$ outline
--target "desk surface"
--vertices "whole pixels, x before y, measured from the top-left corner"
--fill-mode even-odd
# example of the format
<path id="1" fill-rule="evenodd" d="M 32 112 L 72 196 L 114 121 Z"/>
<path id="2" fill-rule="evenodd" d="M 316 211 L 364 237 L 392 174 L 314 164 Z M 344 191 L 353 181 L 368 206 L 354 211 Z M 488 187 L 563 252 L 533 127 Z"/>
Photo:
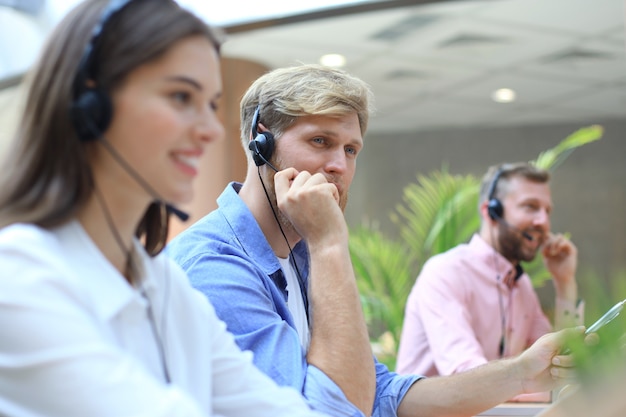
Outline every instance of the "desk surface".
<path id="1" fill-rule="evenodd" d="M 504 417 L 519 416 L 535 416 L 552 404 L 548 403 L 505 403 L 485 411 L 476 416 Z"/>

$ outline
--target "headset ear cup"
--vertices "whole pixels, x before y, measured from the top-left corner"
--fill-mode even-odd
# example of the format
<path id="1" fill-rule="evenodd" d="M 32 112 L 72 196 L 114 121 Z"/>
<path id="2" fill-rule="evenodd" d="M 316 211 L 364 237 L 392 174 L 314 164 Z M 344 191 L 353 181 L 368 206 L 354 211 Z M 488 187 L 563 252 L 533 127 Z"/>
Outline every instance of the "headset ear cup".
<path id="1" fill-rule="evenodd" d="M 100 138 L 107 129 L 112 119 L 113 110 L 111 101 L 108 95 L 97 89 L 90 88 L 82 92 L 73 103 L 71 109 L 72 121 L 75 127 L 77 135 L 81 141 L 90 141 Z"/>
<path id="2" fill-rule="evenodd" d="M 503 218 L 503 213 L 504 209 L 502 204 L 499 199 L 493 198 L 491 198 L 488 202 L 487 208 L 489 217 L 493 220 L 495 220 Z"/>
<path id="3" fill-rule="evenodd" d="M 261 166 L 268 162 L 272 156 L 274 150 L 275 142 L 273 134 L 268 131 L 260 133 L 251 141 L 249 145 L 249 149 L 253 152 L 253 159 L 256 165 L 257 166 Z"/>

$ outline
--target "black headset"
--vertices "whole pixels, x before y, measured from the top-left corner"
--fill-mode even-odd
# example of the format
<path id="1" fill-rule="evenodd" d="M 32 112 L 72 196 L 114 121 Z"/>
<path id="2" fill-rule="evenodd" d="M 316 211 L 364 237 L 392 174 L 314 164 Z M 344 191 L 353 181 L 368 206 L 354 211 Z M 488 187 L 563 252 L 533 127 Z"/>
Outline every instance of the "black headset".
<path id="1" fill-rule="evenodd" d="M 124 9 L 133 0 L 110 0 L 101 13 L 98 21 L 92 30 L 91 37 L 83 52 L 72 86 L 72 101 L 70 107 L 70 116 L 79 140 L 83 142 L 91 141 L 100 139 L 112 121 L 113 113 L 113 106 L 112 101 L 108 94 L 97 85 L 86 85 L 90 81 L 94 81 L 95 53 L 100 39 L 110 19 Z M 189 218 L 188 214 L 163 200 L 148 183 L 126 161 L 122 156 L 105 141 L 105 146 L 122 167 L 150 194 L 157 200 L 162 202 L 168 211 L 176 215 L 181 221 L 185 221 Z"/>
<path id="2" fill-rule="evenodd" d="M 97 23 L 92 30 L 91 38 L 85 48 L 79 64 L 77 72 L 73 82 L 72 99 L 70 110 L 72 122 L 81 141 L 89 141 L 99 139 L 106 130 L 111 122 L 113 114 L 113 106 L 109 95 L 97 86 L 88 86 L 87 82 L 93 79 L 93 72 L 95 61 L 95 51 L 106 25 L 110 19 L 128 5 L 133 0 L 111 0 L 103 10 Z"/>
<path id="3" fill-rule="evenodd" d="M 487 208 L 489 217 L 494 220 L 502 219 L 504 214 L 504 207 L 499 199 L 495 198 L 495 194 L 499 180 L 505 170 L 503 168 L 499 168 L 495 174 L 491 182 L 487 196 L 488 200 Z"/>
<path id="4" fill-rule="evenodd" d="M 275 139 L 273 134 L 269 131 L 259 132 L 258 127 L 260 116 L 260 105 L 257 105 L 252 119 L 251 130 L 251 137 L 254 137 L 249 143 L 248 149 L 252 151 L 252 155 L 256 166 L 259 167 L 266 164 L 277 173 L 278 169 L 272 165 L 269 161 L 274 151 L 275 145 Z M 307 323 L 310 323 L 308 294 L 301 274 L 295 258 L 293 255 L 293 250 L 286 236 L 272 203 L 259 169 L 259 178 L 271 210 L 277 223 L 283 237 L 289 249 L 290 254 L 290 258 L 294 266 L 298 280 L 301 293 L 303 300 Z"/>
<path id="5" fill-rule="evenodd" d="M 258 127 L 260 116 L 260 105 L 257 105 L 252 121 L 251 128 L 251 135 L 253 138 L 249 143 L 249 148 L 252 152 L 253 158 L 257 168 L 265 164 L 266 164 L 275 171 L 278 171 L 269 161 L 274 151 L 275 143 L 274 135 L 270 131 L 260 132 L 258 131 Z"/>

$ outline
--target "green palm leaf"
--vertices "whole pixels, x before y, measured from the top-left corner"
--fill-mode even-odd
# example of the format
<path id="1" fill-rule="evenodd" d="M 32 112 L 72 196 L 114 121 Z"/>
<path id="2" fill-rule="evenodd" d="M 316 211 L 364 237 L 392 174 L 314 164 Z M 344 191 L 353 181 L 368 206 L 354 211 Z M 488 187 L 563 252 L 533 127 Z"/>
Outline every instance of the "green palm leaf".
<path id="1" fill-rule="evenodd" d="M 538 167 L 549 170 L 553 170 L 563 163 L 571 153 L 577 148 L 600 139 L 603 134 L 603 127 L 599 125 L 592 125 L 578 130 L 570 135 L 553 148 L 547 150 L 539 154 L 536 160 L 532 161 Z"/>

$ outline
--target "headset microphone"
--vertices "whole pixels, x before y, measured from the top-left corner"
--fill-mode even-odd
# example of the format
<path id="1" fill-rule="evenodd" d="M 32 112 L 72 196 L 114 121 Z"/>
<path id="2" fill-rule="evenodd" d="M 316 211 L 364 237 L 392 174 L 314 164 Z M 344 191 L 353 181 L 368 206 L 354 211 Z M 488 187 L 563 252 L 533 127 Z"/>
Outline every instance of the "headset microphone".
<path id="1" fill-rule="evenodd" d="M 185 223 L 189 218 L 189 214 L 175 207 L 170 203 L 165 202 L 158 194 L 148 183 L 148 182 L 141 177 L 137 171 L 133 169 L 127 161 L 120 155 L 102 134 L 100 141 L 107 150 L 126 172 L 149 194 L 157 201 L 165 205 L 167 211 L 173 214 Z"/>
<path id="2" fill-rule="evenodd" d="M 167 203 L 165 203 L 166 211 L 173 214 L 177 217 L 182 221 L 185 222 L 189 219 L 189 214 L 175 207 L 171 204 Z"/>

